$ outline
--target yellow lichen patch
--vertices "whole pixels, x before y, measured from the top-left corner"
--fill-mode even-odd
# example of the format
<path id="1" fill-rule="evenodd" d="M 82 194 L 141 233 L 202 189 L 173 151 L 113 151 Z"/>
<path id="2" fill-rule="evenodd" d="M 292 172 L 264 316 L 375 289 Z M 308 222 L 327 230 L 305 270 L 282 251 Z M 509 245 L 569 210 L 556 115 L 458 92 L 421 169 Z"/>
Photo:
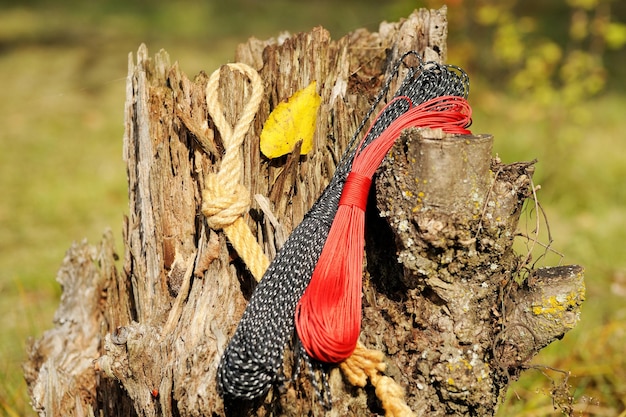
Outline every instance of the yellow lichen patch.
<path id="1" fill-rule="evenodd" d="M 473 365 L 467 359 L 460 357 L 455 362 L 451 362 L 447 364 L 447 366 L 448 370 L 453 371 L 457 370 L 460 368 L 465 368 L 469 370 L 473 370 Z"/>
<path id="2" fill-rule="evenodd" d="M 556 314 L 565 310 L 565 306 L 557 300 L 557 296 L 552 296 L 542 300 L 542 305 L 533 305 L 533 312 L 535 315 L 546 314 Z"/>
<path id="3" fill-rule="evenodd" d="M 584 301 L 585 297 L 585 293 L 584 286 L 581 286 L 578 291 L 572 292 L 568 294 L 555 295 L 542 299 L 540 304 L 533 305 L 532 308 L 533 314 L 538 315 L 557 315 L 561 314 L 565 311 L 574 309 Z"/>

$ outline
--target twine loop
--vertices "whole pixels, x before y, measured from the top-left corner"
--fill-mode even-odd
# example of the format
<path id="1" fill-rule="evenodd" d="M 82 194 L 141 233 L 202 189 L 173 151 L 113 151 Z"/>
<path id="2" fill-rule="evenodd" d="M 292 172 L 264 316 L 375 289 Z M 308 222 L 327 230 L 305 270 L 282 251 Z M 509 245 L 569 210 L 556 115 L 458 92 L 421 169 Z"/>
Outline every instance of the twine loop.
<path id="1" fill-rule="evenodd" d="M 220 168 L 217 174 L 222 186 L 226 189 L 232 189 L 239 183 L 242 169 L 241 152 L 241 146 L 252 122 L 258 110 L 263 94 L 263 83 L 257 72 L 248 65 L 241 63 L 231 63 L 226 65 L 229 69 L 238 71 L 247 76 L 250 81 L 252 91 L 249 95 L 248 101 L 234 127 L 229 124 L 225 118 L 221 103 L 218 97 L 221 70 L 219 69 L 213 72 L 208 81 L 206 88 L 206 96 L 208 112 L 221 136 L 225 152 L 220 164 Z"/>

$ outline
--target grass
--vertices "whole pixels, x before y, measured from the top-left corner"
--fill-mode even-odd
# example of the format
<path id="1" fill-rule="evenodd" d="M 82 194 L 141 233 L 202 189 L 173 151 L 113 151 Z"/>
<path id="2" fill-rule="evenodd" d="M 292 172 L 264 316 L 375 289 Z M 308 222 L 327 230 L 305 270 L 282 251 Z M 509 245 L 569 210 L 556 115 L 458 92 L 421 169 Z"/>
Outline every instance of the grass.
<path id="1" fill-rule="evenodd" d="M 127 210 L 125 170 L 121 155 L 127 53 L 136 49 L 140 42 L 146 42 L 152 53 L 163 46 L 190 76 L 231 60 L 235 45 L 250 36 L 268 38 L 281 30 L 300 31 L 321 23 L 337 37 L 357 27 L 375 28 L 380 19 L 394 20 L 408 12 L 401 0 L 382 7 L 378 2 L 367 2 L 367 7 L 355 7 L 356 2 L 343 2 L 331 9 L 330 2 L 303 4 L 285 1 L 255 2 L 240 0 L 227 9 L 218 2 L 135 3 L 109 2 L 104 5 L 78 3 L 70 8 L 5 8 L 0 14 L 0 77 L 4 81 L 0 95 L 0 191 L 0 347 L 0 416 L 33 416 L 21 371 L 27 340 L 50 328 L 61 290 L 53 278 L 71 241 L 85 238 L 95 244 L 106 227 L 111 227 L 120 244 L 122 216 Z M 621 184 L 626 175 L 623 110 L 626 98 L 618 94 L 601 96 L 569 114 L 558 108 L 532 114 L 528 104 L 490 90 L 488 84 L 474 83 L 472 97 L 475 114 L 474 132 L 489 132 L 496 136 L 495 150 L 505 162 L 539 159 L 535 181 L 543 186 L 538 195 L 548 217 L 556 251 L 565 254 L 564 262 L 585 265 L 588 295 L 579 327 L 544 351 L 533 362 L 572 371 L 569 382 L 577 415 L 618 416 L 626 407 L 626 363 L 623 355 L 626 338 L 626 308 L 624 304 L 626 265 L 622 244 L 626 239 L 626 188 Z M 559 415 L 551 403 L 552 377 L 557 385 L 564 379 L 558 372 L 531 370 L 514 384 L 498 415 L 543 416 Z M 552 254 L 546 262 L 552 264 L 560 259 Z"/>

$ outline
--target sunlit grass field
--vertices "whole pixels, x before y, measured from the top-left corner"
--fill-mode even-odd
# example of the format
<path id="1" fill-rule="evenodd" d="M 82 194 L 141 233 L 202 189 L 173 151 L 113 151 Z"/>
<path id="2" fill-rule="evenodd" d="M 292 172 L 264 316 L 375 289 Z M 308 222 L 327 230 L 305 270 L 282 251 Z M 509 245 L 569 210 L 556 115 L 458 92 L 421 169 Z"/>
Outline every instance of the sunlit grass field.
<path id="1" fill-rule="evenodd" d="M 122 159 L 123 110 L 127 55 L 145 41 L 152 53 L 164 47 L 190 77 L 202 70 L 209 72 L 232 58 L 236 44 L 254 36 L 264 39 L 285 30 L 300 31 L 322 24 L 338 37 L 361 26 L 374 30 L 380 20 L 395 20 L 411 11 L 404 2 L 381 2 L 301 3 L 275 1 L 246 3 L 249 9 L 228 10 L 227 6 L 188 3 L 130 6 L 74 6 L 70 9 L 0 7 L 0 209 L 0 416 L 33 416 L 21 371 L 28 337 L 37 337 L 50 328 L 61 291 L 54 277 L 67 248 L 77 239 L 97 243 L 106 227 L 111 227 L 120 246 L 122 217 L 127 211 L 126 171 Z M 573 406 L 577 416 L 626 416 L 626 190 L 626 122 L 624 116 L 626 97 L 612 91 L 593 99 L 570 114 L 558 108 L 534 113 L 528 104 L 494 90 L 477 74 L 470 74 L 474 82 L 470 101 L 475 111 L 473 132 L 495 134 L 495 150 L 505 162 L 538 159 L 535 182 L 543 187 L 537 194 L 548 219 L 554 251 L 546 257 L 545 264 L 574 263 L 586 266 L 587 297 L 579 327 L 545 350 L 533 363 L 570 371 L 569 390 L 556 395 L 573 395 Z M 561 373 L 545 369 L 529 370 L 510 390 L 499 416 L 557 416 L 551 392 L 565 380 Z M 520 227 L 534 228 L 534 219 L 526 216 Z M 543 224 L 542 240 L 547 243 L 547 225 Z M 453 44 L 449 61 L 454 62 Z"/>

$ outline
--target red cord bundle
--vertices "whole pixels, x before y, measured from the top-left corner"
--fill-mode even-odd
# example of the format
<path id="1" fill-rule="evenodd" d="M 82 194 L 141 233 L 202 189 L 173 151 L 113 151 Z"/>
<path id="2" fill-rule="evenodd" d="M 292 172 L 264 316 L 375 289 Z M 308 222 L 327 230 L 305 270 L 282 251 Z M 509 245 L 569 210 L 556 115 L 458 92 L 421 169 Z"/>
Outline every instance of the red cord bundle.
<path id="1" fill-rule="evenodd" d="M 407 100 L 412 107 L 398 118 L 377 138 L 363 149 L 360 142 L 350 173 L 345 183 L 339 203 L 339 207 L 322 252 L 315 268 L 310 282 L 296 308 L 295 321 L 297 331 L 304 348 L 311 357 L 324 362 L 335 363 L 342 361 L 351 355 L 356 346 L 360 331 L 361 319 L 362 263 L 364 244 L 364 214 L 372 178 L 383 159 L 403 130 L 410 127 L 422 127 L 439 128 L 448 133 L 471 134 L 466 128 L 471 123 L 471 108 L 465 99 L 457 96 L 441 96 L 414 107 L 408 97 L 398 97 L 394 100 Z"/>

